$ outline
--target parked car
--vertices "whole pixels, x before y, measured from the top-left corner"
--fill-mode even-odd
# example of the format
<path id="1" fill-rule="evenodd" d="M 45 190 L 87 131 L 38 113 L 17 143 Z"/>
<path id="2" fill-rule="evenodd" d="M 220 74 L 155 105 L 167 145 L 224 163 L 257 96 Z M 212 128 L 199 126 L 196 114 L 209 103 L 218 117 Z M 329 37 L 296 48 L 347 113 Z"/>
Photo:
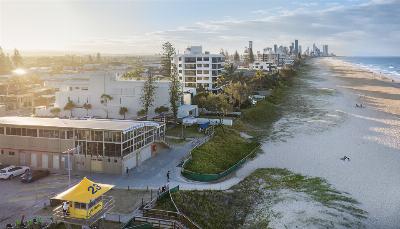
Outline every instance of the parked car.
<path id="1" fill-rule="evenodd" d="M 21 182 L 26 183 L 30 183 L 34 181 L 38 180 L 47 176 L 51 173 L 50 172 L 49 170 L 32 170 L 34 171 L 29 171 L 23 174 L 20 178 Z"/>
<path id="2" fill-rule="evenodd" d="M 5 168 L 4 168 L 0 170 L 0 179 L 11 179 L 14 177 L 18 176 L 27 172 L 30 171 L 30 168 L 26 166 L 10 166 Z"/>

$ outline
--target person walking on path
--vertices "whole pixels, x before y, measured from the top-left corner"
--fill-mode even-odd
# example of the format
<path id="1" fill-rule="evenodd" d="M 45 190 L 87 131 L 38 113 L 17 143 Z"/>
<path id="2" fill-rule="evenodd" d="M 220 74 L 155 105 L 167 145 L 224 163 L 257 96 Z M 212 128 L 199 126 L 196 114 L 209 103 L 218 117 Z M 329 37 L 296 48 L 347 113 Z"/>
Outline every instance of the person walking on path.
<path id="1" fill-rule="evenodd" d="M 68 202 L 64 201 L 66 202 L 63 202 L 62 209 L 63 209 L 63 213 L 64 217 L 67 215 L 69 206 Z"/>
<path id="2" fill-rule="evenodd" d="M 167 182 L 169 182 L 170 178 L 170 171 L 168 170 L 166 177 L 167 175 Z"/>

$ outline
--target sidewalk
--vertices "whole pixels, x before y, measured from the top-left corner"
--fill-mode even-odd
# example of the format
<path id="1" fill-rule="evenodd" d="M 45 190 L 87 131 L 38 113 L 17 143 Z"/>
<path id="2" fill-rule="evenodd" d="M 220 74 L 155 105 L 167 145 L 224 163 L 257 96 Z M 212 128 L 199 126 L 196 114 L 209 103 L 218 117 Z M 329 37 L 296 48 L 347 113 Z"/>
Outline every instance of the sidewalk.
<path id="1" fill-rule="evenodd" d="M 102 183 L 114 184 L 118 188 L 126 188 L 143 189 L 150 188 L 157 189 L 167 183 L 166 173 L 170 170 L 170 182 L 173 183 L 180 182 L 182 178 L 180 174 L 181 167 L 177 167 L 193 148 L 192 140 L 191 141 L 181 145 L 173 145 L 173 148 L 169 149 L 164 149 L 154 157 L 142 163 L 140 166 L 136 167 L 129 171 L 129 175 L 120 175 L 98 174 L 94 173 L 90 174 L 81 174 L 87 176 L 88 178 L 96 181 Z"/>

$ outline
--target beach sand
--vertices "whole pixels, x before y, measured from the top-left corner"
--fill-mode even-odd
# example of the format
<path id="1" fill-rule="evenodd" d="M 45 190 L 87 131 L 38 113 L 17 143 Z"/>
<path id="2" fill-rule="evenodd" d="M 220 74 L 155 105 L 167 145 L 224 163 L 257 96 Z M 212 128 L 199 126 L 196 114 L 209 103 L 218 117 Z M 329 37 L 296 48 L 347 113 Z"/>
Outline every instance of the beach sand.
<path id="1" fill-rule="evenodd" d="M 348 193 L 360 202 L 360 207 L 368 213 L 368 217 L 365 221 L 366 228 L 399 228 L 400 222 L 400 111 L 400 91 L 399 84 L 379 75 L 358 68 L 333 58 L 321 58 L 309 60 L 311 68 L 308 78 L 304 79 L 310 87 L 292 89 L 297 92 L 291 97 L 307 100 L 305 110 L 311 110 L 307 113 L 288 112 L 274 126 L 274 133 L 280 137 L 265 140 L 262 147 L 264 152 L 260 154 L 237 171 L 234 177 L 219 183 L 213 184 L 178 182 L 182 189 L 226 189 L 239 182 L 258 168 L 286 168 L 292 171 L 306 175 L 324 178 L 337 189 Z M 281 214 L 292 214 L 289 208 L 283 208 Z M 345 155 L 349 157 L 351 161 L 343 161 L 339 159 Z M 362 103 L 365 108 L 355 108 L 356 103 Z M 290 225 L 291 222 L 281 222 L 280 225 Z M 292 221 L 297 221 L 301 218 L 291 218 Z"/>

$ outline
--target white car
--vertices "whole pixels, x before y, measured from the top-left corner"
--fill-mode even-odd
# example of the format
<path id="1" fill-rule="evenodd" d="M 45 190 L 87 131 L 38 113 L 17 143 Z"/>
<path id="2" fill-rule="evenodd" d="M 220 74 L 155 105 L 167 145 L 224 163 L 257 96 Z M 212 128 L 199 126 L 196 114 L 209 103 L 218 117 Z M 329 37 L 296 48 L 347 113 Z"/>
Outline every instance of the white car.
<path id="1" fill-rule="evenodd" d="M 0 179 L 12 179 L 12 178 L 23 174 L 31 170 L 30 169 L 30 168 L 26 166 L 10 166 L 5 168 L 4 168 L 0 170 Z"/>

